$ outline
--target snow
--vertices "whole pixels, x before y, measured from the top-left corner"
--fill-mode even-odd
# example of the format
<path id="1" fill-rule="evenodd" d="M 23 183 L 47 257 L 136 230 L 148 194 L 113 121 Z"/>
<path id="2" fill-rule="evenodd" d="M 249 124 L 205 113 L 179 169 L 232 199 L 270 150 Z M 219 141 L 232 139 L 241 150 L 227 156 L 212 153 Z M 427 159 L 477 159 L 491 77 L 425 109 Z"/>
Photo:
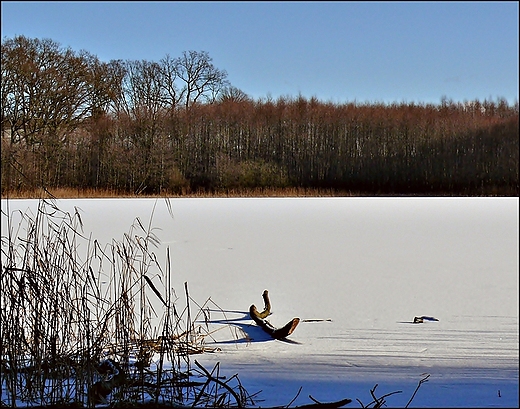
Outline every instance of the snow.
<path id="1" fill-rule="evenodd" d="M 405 407 L 421 379 L 430 374 L 413 399 L 411 407 L 518 407 L 519 339 L 518 335 L 519 253 L 519 198 L 191 198 L 169 199 L 174 218 L 169 214 L 166 199 L 76 199 L 56 201 L 60 209 L 74 211 L 74 205 L 80 209 L 85 232 L 102 243 L 121 238 L 136 218 L 161 229 L 155 232 L 162 242 L 156 252 L 161 265 L 166 264 L 166 248 L 170 251 L 172 282 L 178 294 L 183 294 L 183 282 L 188 282 L 190 296 L 201 304 L 210 298 L 210 326 L 215 331 L 207 344 L 220 350 L 195 357 L 208 368 L 220 361 L 221 372 L 231 376 L 236 373 L 250 394 L 260 390 L 261 406 L 287 405 L 302 387 L 302 391 L 292 405 L 311 404 L 308 394 L 323 402 L 352 398 L 351 408 L 372 402 L 370 391 L 377 383 L 376 396 L 402 390 L 386 399 L 389 406 Z M 249 305 L 263 309 L 262 292 L 268 288 L 272 306 L 270 322 L 278 328 L 294 317 L 319 322 L 302 322 L 286 341 L 272 340 L 248 318 Z M 36 211 L 37 200 L 2 200 L 2 211 L 19 209 Z M 414 316 L 432 316 L 439 320 L 412 325 Z"/>

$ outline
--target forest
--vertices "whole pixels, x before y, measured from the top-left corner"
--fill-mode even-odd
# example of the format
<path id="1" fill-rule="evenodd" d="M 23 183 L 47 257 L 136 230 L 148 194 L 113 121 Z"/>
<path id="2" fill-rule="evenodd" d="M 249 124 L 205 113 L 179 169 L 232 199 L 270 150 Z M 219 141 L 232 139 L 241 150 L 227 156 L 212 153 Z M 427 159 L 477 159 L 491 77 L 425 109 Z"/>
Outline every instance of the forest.
<path id="1" fill-rule="evenodd" d="M 103 62 L 85 50 L 75 51 L 49 39 L 19 37 L 1 40 L 1 197 L 13 197 L 43 188 L 111 192 L 115 195 L 186 195 L 202 192 L 215 194 L 264 190 L 282 192 L 286 189 L 325 189 L 346 194 L 371 195 L 420 195 L 519 196 L 519 104 L 509 104 L 505 99 L 457 101 L 442 97 L 438 104 L 407 102 L 384 103 L 362 102 L 335 103 L 301 96 L 253 98 L 231 84 L 225 71 L 214 66 L 206 51 L 187 51 L 178 57 L 166 56 L 159 61 L 136 60 Z"/>

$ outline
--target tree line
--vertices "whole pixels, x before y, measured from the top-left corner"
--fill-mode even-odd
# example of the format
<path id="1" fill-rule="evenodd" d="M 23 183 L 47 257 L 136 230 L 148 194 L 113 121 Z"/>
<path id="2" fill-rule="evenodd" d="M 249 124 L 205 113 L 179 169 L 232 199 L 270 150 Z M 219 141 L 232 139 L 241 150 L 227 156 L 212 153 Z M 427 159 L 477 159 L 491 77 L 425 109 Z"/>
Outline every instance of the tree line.
<path id="1" fill-rule="evenodd" d="M 394 103 L 331 103 L 301 96 L 253 99 L 228 81 L 227 72 L 214 66 L 208 52 L 187 51 L 175 58 L 167 55 L 158 62 L 139 60 L 103 62 L 87 51 L 76 52 L 49 39 L 32 39 L 19 36 L 2 40 L 1 59 L 2 195 L 37 187 L 110 190 L 115 192 L 138 194 L 181 194 L 199 191 L 215 192 L 236 189 L 305 187 L 334 189 L 372 194 L 494 194 L 518 195 L 519 125 L 518 102 L 511 106 L 505 99 L 456 102 L 445 98 L 438 104 Z"/>

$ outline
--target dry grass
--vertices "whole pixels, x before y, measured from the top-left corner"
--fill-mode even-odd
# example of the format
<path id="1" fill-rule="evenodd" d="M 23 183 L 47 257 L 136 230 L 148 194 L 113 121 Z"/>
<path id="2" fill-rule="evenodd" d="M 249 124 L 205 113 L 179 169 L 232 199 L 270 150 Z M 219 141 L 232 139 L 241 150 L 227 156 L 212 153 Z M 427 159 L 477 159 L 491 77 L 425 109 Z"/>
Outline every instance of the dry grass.
<path id="1" fill-rule="evenodd" d="M 364 196 L 364 194 L 332 189 L 314 188 L 258 188 L 228 189 L 216 190 L 212 191 L 201 189 L 194 192 L 188 191 L 181 193 L 164 192 L 163 194 L 150 195 L 142 194 L 137 195 L 113 190 L 93 189 L 57 188 L 12 191 L 2 195 L 2 199 L 37 199 L 51 196 L 58 199 L 93 198 L 133 198 L 156 197 L 181 198 L 184 197 L 206 198 L 215 197 L 287 197 L 347 197 Z"/>
<path id="2" fill-rule="evenodd" d="M 194 192 L 185 191 L 181 193 L 165 192 L 161 194 L 132 194 L 113 190 L 95 189 L 51 188 L 7 192 L 2 194 L 2 199 L 39 199 L 51 197 L 58 199 L 105 198 L 255 198 L 278 197 L 365 197 L 396 196 L 400 197 L 411 196 L 436 196 L 440 197 L 459 196 L 469 196 L 473 197 L 480 196 L 488 197 L 503 196 L 515 196 L 515 192 L 507 187 L 501 187 L 489 188 L 478 195 L 471 192 L 433 192 L 428 195 L 423 194 L 417 195 L 405 195 L 399 194 L 393 195 L 368 192 L 355 192 L 342 190 L 318 188 L 288 187 L 289 188 L 254 188 L 210 190 L 200 189 Z"/>

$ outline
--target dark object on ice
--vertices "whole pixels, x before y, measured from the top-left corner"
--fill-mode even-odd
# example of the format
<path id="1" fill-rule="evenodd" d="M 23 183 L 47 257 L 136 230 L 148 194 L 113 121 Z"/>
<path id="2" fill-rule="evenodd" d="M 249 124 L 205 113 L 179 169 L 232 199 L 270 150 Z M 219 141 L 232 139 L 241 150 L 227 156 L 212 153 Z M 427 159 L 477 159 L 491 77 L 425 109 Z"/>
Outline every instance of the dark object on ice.
<path id="1" fill-rule="evenodd" d="M 420 317 L 414 317 L 413 323 L 415 324 L 418 323 L 422 323 L 425 321 L 423 320 L 432 321 L 439 321 L 439 320 L 433 317 L 426 316 L 422 316 Z"/>
<path id="2" fill-rule="evenodd" d="M 92 404 L 107 403 L 107 397 L 112 391 L 116 387 L 123 385 L 126 381 L 126 377 L 123 371 L 117 362 L 111 359 L 107 359 L 98 365 L 97 371 L 105 378 L 91 385 L 88 393 L 89 399 Z"/>
<path id="3" fill-rule="evenodd" d="M 264 310 L 261 312 L 259 312 L 254 304 L 250 306 L 249 312 L 251 317 L 255 322 L 258 325 L 267 333 L 271 336 L 276 339 L 282 339 L 287 337 L 292 334 L 295 329 L 300 322 L 300 318 L 294 318 L 290 321 L 282 328 L 276 328 L 268 321 L 265 318 L 270 315 L 270 307 L 271 307 L 268 295 L 268 291 L 265 289 L 262 295 L 264 300 Z"/>
<path id="4" fill-rule="evenodd" d="M 114 388 L 125 386 L 126 387 L 144 387 L 152 389 L 157 389 L 159 385 L 142 380 L 132 380 L 127 377 L 124 371 L 118 363 L 112 359 L 106 359 L 97 365 L 97 371 L 103 378 L 90 386 L 88 393 L 89 405 L 108 404 L 107 396 L 111 394 Z M 200 386 L 204 383 L 192 382 L 187 382 L 179 386 Z M 119 404 L 118 405 L 119 408 L 125 407 Z M 135 407 L 131 403 L 129 407 Z"/>
<path id="5" fill-rule="evenodd" d="M 296 327 L 301 320 L 298 318 L 294 318 L 290 321 L 282 328 L 276 328 L 268 321 L 259 317 L 259 313 L 253 304 L 250 308 L 250 315 L 257 325 L 258 325 L 267 333 L 276 339 L 282 339 L 287 337 L 292 334 Z"/>
<path id="6" fill-rule="evenodd" d="M 308 396 L 316 403 L 307 404 L 299 406 L 294 406 L 294 409 L 308 409 L 313 408 L 332 409 L 336 409 L 341 408 L 353 401 L 350 399 L 343 399 L 339 401 L 331 402 L 319 402 L 310 395 Z M 272 409 L 280 409 L 289 407 L 291 406 L 281 406 L 277 407 L 273 407 Z M 265 408 L 268 409 L 270 408 Z"/>

